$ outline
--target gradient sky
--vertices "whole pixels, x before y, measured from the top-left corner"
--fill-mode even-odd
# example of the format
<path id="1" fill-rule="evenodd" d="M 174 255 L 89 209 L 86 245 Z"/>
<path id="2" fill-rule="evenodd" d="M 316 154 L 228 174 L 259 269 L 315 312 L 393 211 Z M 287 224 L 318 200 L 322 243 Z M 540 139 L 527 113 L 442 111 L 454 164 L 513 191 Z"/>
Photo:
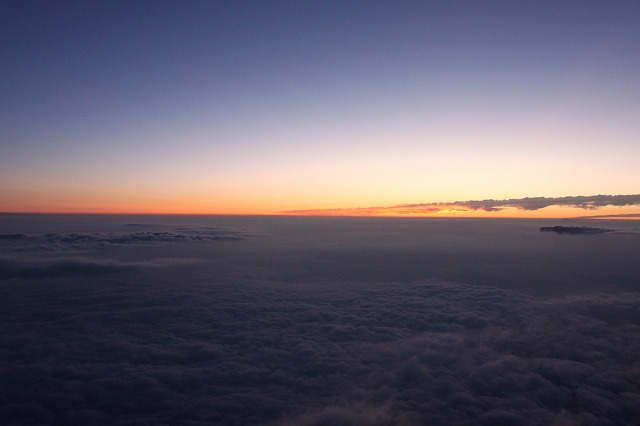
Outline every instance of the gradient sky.
<path id="1" fill-rule="evenodd" d="M 91 2 L 5 1 L 0 12 L 0 212 L 273 213 L 290 210 L 347 208 L 465 200 L 640 193 L 640 1 L 479 1 L 413 2 L 285 1 Z"/>

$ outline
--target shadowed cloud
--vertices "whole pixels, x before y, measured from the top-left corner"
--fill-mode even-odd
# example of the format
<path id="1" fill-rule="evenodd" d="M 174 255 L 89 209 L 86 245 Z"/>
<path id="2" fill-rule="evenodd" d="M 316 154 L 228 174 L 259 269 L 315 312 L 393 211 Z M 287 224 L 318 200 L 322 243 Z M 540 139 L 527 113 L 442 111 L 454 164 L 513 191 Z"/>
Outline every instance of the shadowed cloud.
<path id="1" fill-rule="evenodd" d="M 266 236 L 227 244 L 193 242 L 164 244 L 87 242 L 96 250 L 4 253 L 0 260 L 0 419 L 3 424 L 117 425 L 198 424 L 245 425 L 299 425 L 530 424 L 632 425 L 640 415 L 640 342 L 637 234 L 605 234 L 596 238 L 550 238 L 538 231 L 550 221 L 372 219 L 368 218 L 206 218 L 197 220 L 227 229 L 255 229 L 249 234 Z M 44 234 L 28 226 L 6 230 L 43 239 L 45 235 L 129 235 L 133 233 L 59 232 L 74 230 L 119 230 L 120 226 L 77 226 L 81 218 L 54 218 Z M 207 226 L 164 227 L 177 235 L 206 231 Z M 4 240 L 5 245 L 31 244 L 21 238 Z"/>
<path id="2" fill-rule="evenodd" d="M 613 230 L 604 228 L 591 227 L 581 226 L 555 226 L 551 227 L 541 227 L 539 232 L 552 232 L 558 234 L 583 235 L 589 235 L 600 234 L 609 232 L 613 232 Z"/>
<path id="3" fill-rule="evenodd" d="M 144 268 L 168 267 L 172 266 L 189 265 L 203 262 L 199 259 L 183 258 L 162 258 L 139 262 L 127 262 L 110 259 L 102 260 L 91 259 L 82 257 L 66 257 L 53 259 L 39 260 L 26 260 L 0 259 L 0 280 L 15 278 L 32 279 L 55 278 L 71 276 L 101 276 L 107 274 L 129 271 Z"/>
<path id="4" fill-rule="evenodd" d="M 168 230 L 128 232 L 103 232 L 85 233 L 81 232 L 61 233 L 27 234 L 22 233 L 0 234 L 0 241 L 7 242 L 15 242 L 16 246 L 4 247 L 4 251 L 18 252 L 23 251 L 56 251 L 93 249 L 121 245 L 155 245 L 171 243 L 228 241 L 241 240 L 250 235 L 244 231 L 236 230 L 215 229 L 207 227 L 176 227 Z M 152 228 L 154 225 L 134 224 L 127 224 L 126 227 L 147 228 Z"/>
<path id="5" fill-rule="evenodd" d="M 237 282 L 227 285 L 179 285 L 102 282 L 98 284 L 68 281 L 59 287 L 52 283 L 3 286 L 0 302 L 0 360 L 5 368 L 1 370 L 0 414 L 7 423 L 34 424 L 277 424 L 292 425 L 359 424 L 367 425 L 454 424 L 483 425 L 508 424 L 546 425 L 569 419 L 574 424 L 625 425 L 640 415 L 639 370 L 640 333 L 637 322 L 638 295 L 574 297 L 543 302 L 508 291 L 447 282 L 427 282 L 414 284 L 335 282 L 290 285 L 272 282 Z"/>
<path id="6" fill-rule="evenodd" d="M 15 233 L 13 234 L 0 234 L 0 240 L 8 241 L 12 241 L 28 239 L 28 236 L 24 234 Z"/>

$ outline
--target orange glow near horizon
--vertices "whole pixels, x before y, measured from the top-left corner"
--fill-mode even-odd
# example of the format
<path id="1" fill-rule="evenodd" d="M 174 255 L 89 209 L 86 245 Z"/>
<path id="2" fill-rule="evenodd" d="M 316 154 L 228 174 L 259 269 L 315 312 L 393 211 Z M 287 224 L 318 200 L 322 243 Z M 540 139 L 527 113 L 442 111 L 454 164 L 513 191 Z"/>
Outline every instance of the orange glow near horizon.
<path id="1" fill-rule="evenodd" d="M 153 196 L 113 195 L 87 197 L 80 201 L 71 196 L 54 198 L 45 196 L 28 198 L 29 197 L 8 197 L 10 208 L 0 206 L 0 212 L 5 213 L 135 214 L 184 215 L 269 215 L 292 216 L 354 216 L 377 217 L 412 217 L 485 218 L 547 218 L 552 219 L 575 218 L 640 220 L 640 209 L 637 205 L 621 206 L 609 205 L 592 209 L 555 205 L 534 209 L 525 209 L 515 206 L 507 206 L 489 210 L 468 206 L 463 203 L 403 204 L 387 206 L 361 207 L 314 208 L 290 210 L 283 209 L 284 203 L 277 205 L 273 200 L 269 201 L 266 197 L 261 200 L 244 200 L 239 197 L 226 197 L 217 201 L 185 196 L 181 197 Z"/>
<path id="2" fill-rule="evenodd" d="M 446 208 L 442 210 L 429 213 L 419 213 L 411 214 L 398 212 L 392 208 L 376 208 L 374 213 L 369 209 L 358 209 L 308 210 L 300 212 L 287 213 L 287 215 L 302 216 L 333 216 L 337 217 L 344 216 L 391 217 L 417 217 L 434 218 L 438 217 L 455 218 L 516 218 L 559 219 L 580 218 L 622 220 L 640 220 L 640 209 L 625 207 L 608 206 L 595 210 L 589 210 L 578 208 L 559 206 L 552 206 L 534 210 L 523 210 L 511 207 L 505 208 L 499 211 L 467 210 Z"/>

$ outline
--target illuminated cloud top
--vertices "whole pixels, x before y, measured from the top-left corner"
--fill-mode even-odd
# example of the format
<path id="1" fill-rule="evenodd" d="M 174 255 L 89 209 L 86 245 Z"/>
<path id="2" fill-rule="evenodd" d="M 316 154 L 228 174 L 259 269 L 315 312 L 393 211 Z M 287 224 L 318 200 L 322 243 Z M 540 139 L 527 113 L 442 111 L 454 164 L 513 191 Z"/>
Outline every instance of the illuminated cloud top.
<path id="1" fill-rule="evenodd" d="M 369 207 L 349 209 L 328 209 L 286 211 L 282 214 L 301 215 L 365 216 L 396 215 L 404 216 L 419 215 L 427 215 L 443 213 L 477 211 L 496 212 L 511 208 L 526 211 L 533 211 L 552 206 L 559 206 L 579 209 L 592 210 L 607 206 L 640 206 L 640 194 L 632 195 L 606 195 L 584 196 L 571 196 L 550 198 L 542 197 L 528 197 L 520 199 L 494 200 L 478 200 L 447 202 L 404 204 L 389 206 Z M 635 214 L 631 214 L 627 217 L 635 217 Z"/>

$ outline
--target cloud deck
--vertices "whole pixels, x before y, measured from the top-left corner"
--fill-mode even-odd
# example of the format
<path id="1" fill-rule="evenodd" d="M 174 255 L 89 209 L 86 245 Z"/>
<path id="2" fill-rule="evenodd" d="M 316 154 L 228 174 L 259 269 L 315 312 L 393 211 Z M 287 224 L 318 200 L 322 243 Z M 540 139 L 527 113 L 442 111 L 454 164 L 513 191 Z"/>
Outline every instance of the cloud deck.
<path id="1" fill-rule="evenodd" d="M 562 417 L 581 424 L 627 424 L 640 414 L 639 373 L 640 332 L 637 321 L 638 295 L 577 297 L 545 303 L 503 290 L 452 283 L 430 282 L 409 285 L 391 284 L 328 283 L 296 286 L 252 282 L 222 286 L 159 287 L 104 281 L 92 285 L 80 281 L 72 285 L 5 286 L 2 290 L 2 397 L 0 413 L 5 421 L 23 424 L 47 423 L 196 424 L 200 422 L 248 424 L 339 424 L 346 423 L 369 424 L 461 423 L 470 424 L 550 424 Z"/>
<path id="2" fill-rule="evenodd" d="M 117 424 L 142 425 L 261 424 L 294 425 L 349 424 L 377 425 L 444 424 L 490 425 L 503 424 L 535 424 L 632 425 L 640 415 L 640 335 L 637 251 L 639 234 L 605 233 L 593 238 L 557 238 L 539 233 L 540 221 L 438 221 L 284 218 L 258 221 L 241 233 L 243 219 L 235 219 L 214 229 L 192 226 L 155 229 L 139 225 L 107 231 L 33 232 L 22 228 L 2 235 L 29 235 L 2 239 L 5 254 L 0 267 L 0 417 L 5 424 Z M 53 251 L 19 251 L 16 242 L 54 247 Z M 159 235 L 152 245 L 131 235 Z M 238 239 L 217 239 L 218 235 L 236 235 Z M 46 234 L 82 237 L 46 238 Z M 192 235 L 184 239 L 166 235 Z"/>

